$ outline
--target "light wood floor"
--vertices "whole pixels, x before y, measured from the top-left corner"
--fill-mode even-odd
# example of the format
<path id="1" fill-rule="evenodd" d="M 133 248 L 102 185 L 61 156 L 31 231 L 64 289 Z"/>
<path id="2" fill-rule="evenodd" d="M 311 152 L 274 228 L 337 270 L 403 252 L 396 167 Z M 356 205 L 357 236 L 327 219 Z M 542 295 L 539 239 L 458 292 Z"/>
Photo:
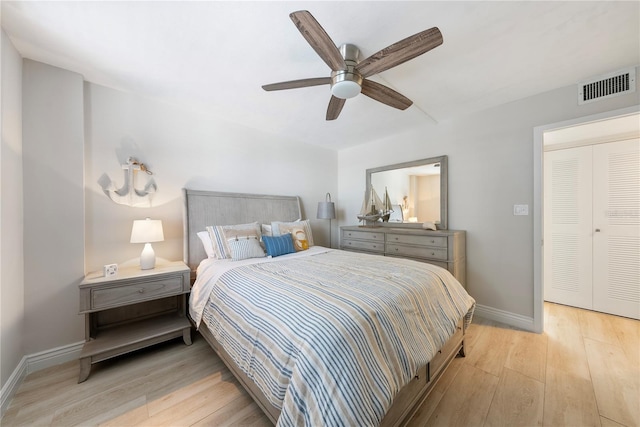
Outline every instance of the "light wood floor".
<path id="1" fill-rule="evenodd" d="M 467 358 L 457 358 L 409 424 L 413 426 L 629 426 L 640 426 L 640 322 L 628 319 L 547 303 L 545 307 L 545 334 L 535 334 L 521 331 L 477 317 L 469 329 L 466 341 Z M 189 348 L 177 340 L 94 366 L 88 381 L 77 385 L 78 363 L 72 362 L 30 374 L 20 387 L 1 422 L 2 426 L 32 425 L 73 426 L 134 426 L 234 426 L 238 425 L 269 426 L 269 422 L 198 334 Z"/>

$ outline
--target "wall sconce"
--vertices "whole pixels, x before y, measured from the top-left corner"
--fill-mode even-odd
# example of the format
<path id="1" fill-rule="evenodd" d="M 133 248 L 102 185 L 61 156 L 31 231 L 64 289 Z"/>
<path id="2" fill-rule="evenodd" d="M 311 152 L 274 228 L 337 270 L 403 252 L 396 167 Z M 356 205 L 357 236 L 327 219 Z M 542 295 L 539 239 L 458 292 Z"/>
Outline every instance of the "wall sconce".
<path id="1" fill-rule="evenodd" d="M 145 245 L 141 253 L 140 260 L 140 266 L 142 270 L 150 269 L 154 269 L 156 259 L 154 251 L 151 245 L 152 242 L 156 242 L 163 241 L 164 239 L 162 224 L 161 220 L 151 220 L 149 217 L 144 220 L 134 220 L 130 241 L 132 243 L 144 243 Z"/>
<path id="2" fill-rule="evenodd" d="M 326 193 L 326 197 L 324 202 L 319 202 L 317 212 L 317 219 L 329 219 L 329 243 L 330 243 L 329 247 L 331 248 L 331 236 L 332 232 L 331 227 L 331 220 L 336 218 L 335 205 L 331 200 L 330 193 Z"/>

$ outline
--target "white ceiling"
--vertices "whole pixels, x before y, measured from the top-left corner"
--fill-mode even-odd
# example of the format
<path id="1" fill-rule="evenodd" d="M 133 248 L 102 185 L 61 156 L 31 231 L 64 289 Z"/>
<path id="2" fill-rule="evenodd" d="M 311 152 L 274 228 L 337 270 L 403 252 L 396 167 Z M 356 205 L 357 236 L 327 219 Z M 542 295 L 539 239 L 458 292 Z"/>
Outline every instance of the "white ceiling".
<path id="1" fill-rule="evenodd" d="M 22 56 L 80 73 L 86 81 L 167 101 L 214 114 L 230 121 L 291 139 L 336 149 L 364 143 L 422 125 L 439 122 L 582 81 L 598 75 L 640 63 L 640 2 L 439 2 L 353 1 L 331 2 L 241 2 L 235 1 L 183 2 L 81 2 L 10 2 L 2 2 L 2 26 Z M 337 45 L 348 42 L 359 46 L 363 58 L 394 42 L 435 25 L 443 32 L 444 45 L 373 78 L 410 98 L 415 104 L 405 111 L 396 110 L 361 95 L 347 102 L 338 120 L 327 123 L 324 118 L 330 96 L 329 85 L 267 93 L 260 88 L 264 84 L 303 78 L 329 76 L 330 71 L 299 33 L 288 16 L 291 11 L 309 9 Z"/>

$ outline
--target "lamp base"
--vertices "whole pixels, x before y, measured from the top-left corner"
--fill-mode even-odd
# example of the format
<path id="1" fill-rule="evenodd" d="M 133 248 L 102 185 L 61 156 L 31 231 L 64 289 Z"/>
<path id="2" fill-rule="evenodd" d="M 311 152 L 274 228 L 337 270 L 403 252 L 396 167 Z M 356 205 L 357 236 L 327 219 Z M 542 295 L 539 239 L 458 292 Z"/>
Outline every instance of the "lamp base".
<path id="1" fill-rule="evenodd" d="M 143 270 L 151 269 L 155 268 L 155 263 L 156 259 L 154 251 L 150 243 L 145 243 L 143 250 L 140 257 L 140 268 Z"/>

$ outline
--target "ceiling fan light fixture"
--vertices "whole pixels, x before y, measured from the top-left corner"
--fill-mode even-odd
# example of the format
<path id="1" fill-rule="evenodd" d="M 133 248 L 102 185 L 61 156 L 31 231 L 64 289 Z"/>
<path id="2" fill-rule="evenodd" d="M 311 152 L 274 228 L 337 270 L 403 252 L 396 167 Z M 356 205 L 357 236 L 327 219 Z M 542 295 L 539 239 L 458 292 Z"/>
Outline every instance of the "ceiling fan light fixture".
<path id="1" fill-rule="evenodd" d="M 343 80 L 335 83 L 331 88 L 331 92 L 333 96 L 343 99 L 347 99 L 352 98 L 360 94 L 361 90 L 361 86 L 356 82 L 347 80 Z"/>

